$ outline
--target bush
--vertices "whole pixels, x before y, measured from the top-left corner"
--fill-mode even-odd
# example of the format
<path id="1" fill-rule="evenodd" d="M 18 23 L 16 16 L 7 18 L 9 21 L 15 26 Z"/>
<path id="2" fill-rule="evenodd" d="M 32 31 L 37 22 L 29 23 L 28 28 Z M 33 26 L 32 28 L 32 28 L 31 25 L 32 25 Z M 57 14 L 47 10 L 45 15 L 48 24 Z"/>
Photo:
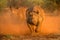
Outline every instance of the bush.
<path id="1" fill-rule="evenodd" d="M 7 0 L 0 0 L 0 12 L 3 10 L 5 10 L 3 9 L 7 7 Z"/>

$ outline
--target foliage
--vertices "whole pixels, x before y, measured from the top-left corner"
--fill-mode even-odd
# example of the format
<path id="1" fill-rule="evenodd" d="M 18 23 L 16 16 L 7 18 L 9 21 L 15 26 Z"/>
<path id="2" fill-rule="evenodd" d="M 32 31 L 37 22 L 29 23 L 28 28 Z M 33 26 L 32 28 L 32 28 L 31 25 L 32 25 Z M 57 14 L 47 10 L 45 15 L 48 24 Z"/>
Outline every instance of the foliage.
<path id="1" fill-rule="evenodd" d="M 59 4 L 60 6 L 60 0 L 24 0 L 26 1 L 22 1 L 20 5 L 26 6 L 30 7 L 28 6 L 38 5 L 42 7 L 46 10 L 52 12 L 55 10 L 60 8 Z"/>
<path id="2" fill-rule="evenodd" d="M 8 7 L 12 7 L 17 8 L 19 4 L 17 3 L 20 1 L 16 0 L 8 0 L 8 5 L 7 3 Z"/>
<path id="3" fill-rule="evenodd" d="M 38 5 L 44 8 L 44 9 L 52 12 L 53 11 L 60 8 L 60 0 L 0 0 L 0 10 L 1 10 L 6 7 L 6 6 L 11 7 L 17 8 L 21 6 L 25 6 L 30 7 L 31 6 Z"/>
<path id="4" fill-rule="evenodd" d="M 0 11 L 2 11 L 6 6 L 7 8 L 7 0 L 0 0 Z"/>

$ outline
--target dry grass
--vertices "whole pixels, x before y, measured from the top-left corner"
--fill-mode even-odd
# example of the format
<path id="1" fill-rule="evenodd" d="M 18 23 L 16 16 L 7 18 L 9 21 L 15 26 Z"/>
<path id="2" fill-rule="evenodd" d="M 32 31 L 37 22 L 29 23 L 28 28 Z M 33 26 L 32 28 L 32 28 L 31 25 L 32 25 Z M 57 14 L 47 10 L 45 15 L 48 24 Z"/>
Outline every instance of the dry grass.
<path id="1" fill-rule="evenodd" d="M 55 35 L 49 34 L 51 35 L 41 36 L 32 36 L 30 35 L 20 36 L 8 35 L 0 35 L 0 40 L 60 40 L 60 35 Z"/>

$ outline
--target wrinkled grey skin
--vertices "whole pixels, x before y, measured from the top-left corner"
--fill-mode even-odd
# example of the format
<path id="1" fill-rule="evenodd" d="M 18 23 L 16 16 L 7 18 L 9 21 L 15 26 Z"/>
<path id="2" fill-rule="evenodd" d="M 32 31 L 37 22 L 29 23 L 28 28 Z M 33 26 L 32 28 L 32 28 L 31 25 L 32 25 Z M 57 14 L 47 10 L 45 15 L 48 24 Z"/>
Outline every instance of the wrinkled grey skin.
<path id="1" fill-rule="evenodd" d="M 35 11 L 34 12 L 33 7 L 29 8 L 28 8 L 26 12 L 26 18 L 27 24 L 31 32 L 34 32 L 31 30 L 34 30 L 30 28 L 34 26 L 36 27 L 34 31 L 37 32 L 39 31 L 37 31 L 39 23 L 39 22 L 38 18 L 39 20 L 38 14 L 39 16 L 39 11 Z M 36 19 L 36 23 L 34 23 L 34 19 Z M 34 17 L 32 16 L 36 16 L 37 18 L 37 19 Z"/>

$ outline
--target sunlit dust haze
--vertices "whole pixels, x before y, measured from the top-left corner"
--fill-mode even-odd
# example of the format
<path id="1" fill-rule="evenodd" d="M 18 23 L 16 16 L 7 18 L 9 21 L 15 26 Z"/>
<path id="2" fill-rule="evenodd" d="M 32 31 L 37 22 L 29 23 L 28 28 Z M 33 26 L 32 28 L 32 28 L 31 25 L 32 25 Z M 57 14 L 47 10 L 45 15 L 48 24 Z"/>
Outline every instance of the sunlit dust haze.
<path id="1" fill-rule="evenodd" d="M 22 35 L 22 34 L 29 34 L 30 32 L 29 28 L 27 27 L 27 23 L 26 23 L 26 10 L 27 8 L 26 7 L 20 7 L 19 9 L 12 8 L 12 11 L 9 8 L 6 8 L 7 11 L 2 12 L 2 14 L 0 15 L 0 34 L 13 34 L 13 35 Z M 39 31 L 39 33 L 43 34 L 44 36 L 45 34 L 51 34 L 51 33 L 60 33 L 60 17 L 59 16 L 48 16 L 48 15 L 44 15 L 44 19 L 42 23 L 41 26 L 39 26 L 38 31 Z M 42 14 L 45 14 L 44 10 L 43 9 L 39 9 L 39 10 L 43 10 L 41 11 Z M 38 8 L 37 8 L 38 9 Z"/>

